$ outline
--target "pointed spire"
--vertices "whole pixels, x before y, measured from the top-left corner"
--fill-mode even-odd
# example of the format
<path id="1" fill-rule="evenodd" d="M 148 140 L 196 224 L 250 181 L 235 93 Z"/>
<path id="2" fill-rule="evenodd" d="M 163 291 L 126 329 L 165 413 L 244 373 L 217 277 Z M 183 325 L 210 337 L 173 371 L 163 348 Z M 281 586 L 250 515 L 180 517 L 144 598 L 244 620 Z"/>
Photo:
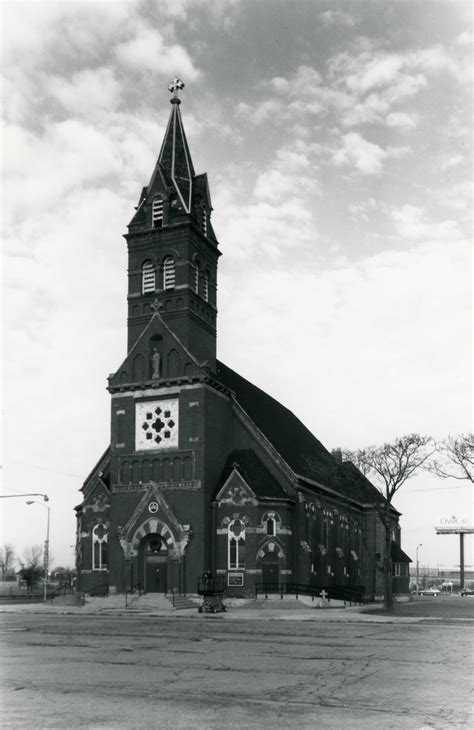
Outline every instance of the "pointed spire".
<path id="1" fill-rule="evenodd" d="M 163 169 L 167 172 L 171 179 L 184 209 L 189 213 L 191 209 L 192 189 L 192 180 L 195 174 L 183 126 L 179 107 L 181 100 L 178 96 L 178 92 L 184 88 L 184 83 L 176 77 L 167 87 L 173 95 L 171 99 L 172 108 L 168 125 L 158 160 Z"/>

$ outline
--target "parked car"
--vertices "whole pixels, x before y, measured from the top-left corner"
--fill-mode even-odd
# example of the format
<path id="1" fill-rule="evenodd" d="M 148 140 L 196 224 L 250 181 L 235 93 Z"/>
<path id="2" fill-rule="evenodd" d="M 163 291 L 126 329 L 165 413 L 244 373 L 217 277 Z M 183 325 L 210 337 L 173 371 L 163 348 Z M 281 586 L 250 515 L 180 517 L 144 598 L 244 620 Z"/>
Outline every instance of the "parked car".
<path id="1" fill-rule="evenodd" d="M 462 597 L 469 596 L 474 596 L 474 589 L 466 588 L 464 588 L 460 593 L 460 594 Z"/>
<path id="2" fill-rule="evenodd" d="M 440 590 L 436 588 L 431 587 L 427 589 L 422 589 L 419 591 L 419 595 L 426 596 L 437 596 L 440 594 Z"/>

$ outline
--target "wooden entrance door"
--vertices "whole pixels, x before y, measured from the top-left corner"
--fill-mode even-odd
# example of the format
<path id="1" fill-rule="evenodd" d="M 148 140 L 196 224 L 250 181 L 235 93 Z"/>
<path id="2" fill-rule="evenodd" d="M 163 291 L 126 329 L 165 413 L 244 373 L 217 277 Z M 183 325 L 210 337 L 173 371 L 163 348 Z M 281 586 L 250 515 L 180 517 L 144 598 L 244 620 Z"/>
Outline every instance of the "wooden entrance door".
<path id="1" fill-rule="evenodd" d="M 279 561 L 274 559 L 270 560 L 269 559 L 265 560 L 264 558 L 262 565 L 262 582 L 268 585 L 279 586 L 280 582 L 280 568 Z"/>
<path id="2" fill-rule="evenodd" d="M 166 593 L 167 589 L 167 556 L 155 555 L 145 555 L 145 592 L 150 593 Z"/>
<path id="3" fill-rule="evenodd" d="M 152 535 L 147 538 L 143 547 L 143 587 L 145 592 L 150 593 L 167 593 L 168 572 L 167 568 L 168 560 L 168 554 L 166 545 L 160 535 Z"/>

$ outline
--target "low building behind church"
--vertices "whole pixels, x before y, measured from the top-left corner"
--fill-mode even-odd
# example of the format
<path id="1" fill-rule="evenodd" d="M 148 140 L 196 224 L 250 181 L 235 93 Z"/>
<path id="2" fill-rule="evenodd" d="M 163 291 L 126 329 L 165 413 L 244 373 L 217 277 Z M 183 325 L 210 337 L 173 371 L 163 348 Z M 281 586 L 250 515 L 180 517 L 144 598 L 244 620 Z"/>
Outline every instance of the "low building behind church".
<path id="1" fill-rule="evenodd" d="M 77 508 L 77 565 L 80 591 L 91 592 L 103 586 L 122 594 L 138 583 L 145 592 L 196 594 L 197 579 L 207 570 L 224 579 L 228 596 L 253 596 L 257 587 L 277 587 L 294 584 L 312 589 L 342 587 L 362 590 L 369 598 L 382 592 L 383 530 L 375 508 L 382 498 L 377 489 L 350 463 L 341 461 L 339 453 L 331 454 L 287 408 L 216 359 L 217 271 L 220 250 L 212 224 L 212 206 L 207 176 L 195 173 L 182 122 L 175 83 L 170 118 L 158 160 L 125 235 L 128 248 L 128 353 L 107 384 L 111 397 L 111 441 L 83 485 L 83 501 Z M 410 560 L 401 549 L 398 511 L 391 510 L 395 591 L 408 592 Z"/>

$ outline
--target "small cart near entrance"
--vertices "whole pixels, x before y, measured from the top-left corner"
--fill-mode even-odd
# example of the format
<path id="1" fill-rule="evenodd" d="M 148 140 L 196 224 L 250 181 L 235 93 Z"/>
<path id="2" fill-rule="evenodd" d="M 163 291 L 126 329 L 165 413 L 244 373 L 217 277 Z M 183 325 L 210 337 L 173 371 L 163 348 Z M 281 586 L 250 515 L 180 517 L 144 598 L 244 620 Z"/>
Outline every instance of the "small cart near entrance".
<path id="1" fill-rule="evenodd" d="M 211 571 L 206 571 L 198 581 L 198 595 L 203 596 L 203 602 L 199 609 L 199 613 L 214 613 L 225 612 L 226 608 L 223 603 L 223 599 L 225 588 L 225 583 L 224 578 L 214 578 Z"/>

